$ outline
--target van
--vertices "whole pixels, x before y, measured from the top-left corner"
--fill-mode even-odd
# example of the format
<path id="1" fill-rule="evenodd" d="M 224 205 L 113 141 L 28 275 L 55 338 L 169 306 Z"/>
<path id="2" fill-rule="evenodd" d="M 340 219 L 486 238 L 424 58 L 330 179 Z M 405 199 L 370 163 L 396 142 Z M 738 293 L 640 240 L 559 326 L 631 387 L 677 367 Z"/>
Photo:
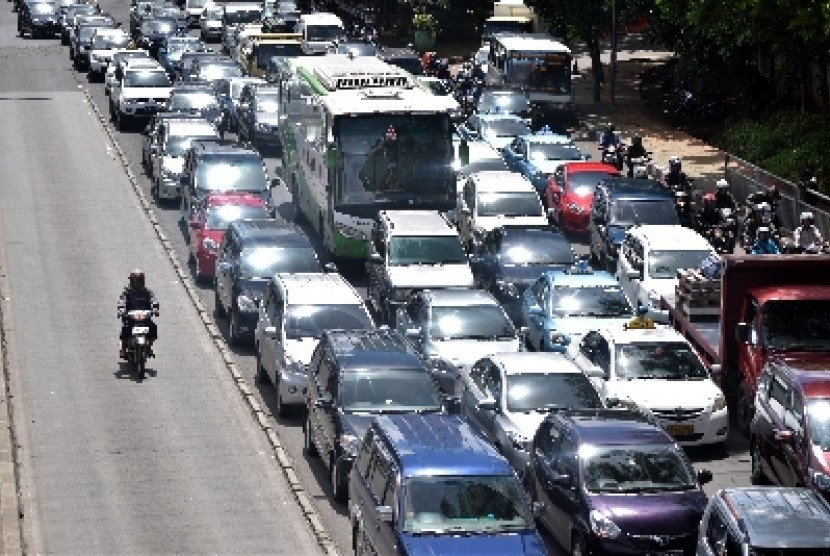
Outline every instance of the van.
<path id="1" fill-rule="evenodd" d="M 324 55 L 335 43 L 345 39 L 345 32 L 342 20 L 336 14 L 325 12 L 301 14 L 297 28 L 297 32 L 301 35 L 301 43 L 304 54 Z"/>

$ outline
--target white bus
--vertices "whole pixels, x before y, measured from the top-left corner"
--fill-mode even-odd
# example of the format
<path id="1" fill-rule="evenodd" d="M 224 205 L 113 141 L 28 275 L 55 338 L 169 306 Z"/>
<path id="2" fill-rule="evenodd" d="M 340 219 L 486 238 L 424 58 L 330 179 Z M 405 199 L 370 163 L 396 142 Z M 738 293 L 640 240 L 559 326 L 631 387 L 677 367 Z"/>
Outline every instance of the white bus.
<path id="1" fill-rule="evenodd" d="M 301 14 L 297 26 L 297 32 L 301 34 L 301 43 L 303 50 L 306 54 L 326 54 L 333 46 L 337 42 L 344 40 L 346 36 L 343 22 L 337 15 L 326 12 L 314 12 L 316 13 Z"/>
<path id="2" fill-rule="evenodd" d="M 455 208 L 456 201 L 453 162 L 452 128 L 449 113 L 458 104 L 450 97 L 437 97 L 418 85 L 410 74 L 375 57 L 328 54 L 284 59 L 276 80 L 280 87 L 280 112 L 286 116 L 279 129 L 283 150 L 282 178 L 292 194 L 297 214 L 309 221 L 322 238 L 325 247 L 334 257 L 365 258 L 371 230 L 379 209 L 421 209 L 447 211 Z"/>
<path id="3" fill-rule="evenodd" d="M 487 78 L 488 86 L 520 89 L 526 93 L 530 101 L 540 101 L 557 108 L 570 111 L 573 107 L 571 80 L 571 53 L 568 47 L 545 34 L 531 34 L 497 33 L 490 39 Z"/>

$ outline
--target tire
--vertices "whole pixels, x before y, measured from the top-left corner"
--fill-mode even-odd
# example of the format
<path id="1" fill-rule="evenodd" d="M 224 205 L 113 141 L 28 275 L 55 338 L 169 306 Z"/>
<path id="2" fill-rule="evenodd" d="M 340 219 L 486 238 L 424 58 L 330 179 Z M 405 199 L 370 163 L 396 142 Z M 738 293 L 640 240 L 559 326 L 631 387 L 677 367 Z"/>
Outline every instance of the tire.
<path id="1" fill-rule="evenodd" d="M 304 440 L 303 450 L 306 455 L 310 457 L 318 457 L 318 453 L 311 436 L 311 428 L 310 417 L 306 411 L 306 415 L 303 426 Z"/>
<path id="2" fill-rule="evenodd" d="M 139 359 L 136 365 L 137 369 L 138 377 L 138 381 L 142 381 L 145 377 L 145 367 L 146 363 L 143 355 L 139 354 Z"/>
<path id="3" fill-rule="evenodd" d="M 575 532 L 572 534 L 572 538 L 570 550 L 570 554 L 573 556 L 586 556 L 587 552 L 584 539 L 580 533 Z"/>
<path id="4" fill-rule="evenodd" d="M 256 364 L 256 371 L 255 380 L 257 383 L 264 384 L 271 382 L 269 377 L 261 362 L 261 355 L 259 349 L 257 345 L 255 358 Z"/>
<path id="5" fill-rule="evenodd" d="M 238 346 L 241 342 L 241 336 L 239 330 L 238 314 L 238 310 L 233 309 L 228 313 L 229 327 L 229 340 L 231 345 Z"/>
<path id="6" fill-rule="evenodd" d="M 214 309 L 215 315 L 219 318 L 223 318 L 227 315 L 221 302 L 218 290 L 214 289 L 214 293 L 215 311 Z"/>
<path id="7" fill-rule="evenodd" d="M 346 503 L 348 499 L 348 486 L 341 474 L 342 472 L 336 462 L 336 458 L 333 453 L 330 458 L 330 476 L 332 487 L 334 501 L 340 504 Z"/>
<path id="8" fill-rule="evenodd" d="M 277 380 L 274 384 L 275 391 L 276 395 L 276 412 L 278 416 L 283 418 L 287 417 L 290 413 L 290 408 L 283 403 L 280 390 L 280 383 L 278 375 Z"/>
<path id="9" fill-rule="evenodd" d="M 769 482 L 763 473 L 762 468 L 762 464 L 760 451 L 757 439 L 751 439 L 749 448 L 751 461 L 750 482 L 754 485 L 765 485 Z"/>
<path id="10" fill-rule="evenodd" d="M 750 401 L 747 389 L 746 383 L 742 380 L 738 387 L 736 399 L 736 422 L 738 430 L 746 437 L 749 437 L 750 426 L 753 416 L 754 411 L 750 405 Z"/>

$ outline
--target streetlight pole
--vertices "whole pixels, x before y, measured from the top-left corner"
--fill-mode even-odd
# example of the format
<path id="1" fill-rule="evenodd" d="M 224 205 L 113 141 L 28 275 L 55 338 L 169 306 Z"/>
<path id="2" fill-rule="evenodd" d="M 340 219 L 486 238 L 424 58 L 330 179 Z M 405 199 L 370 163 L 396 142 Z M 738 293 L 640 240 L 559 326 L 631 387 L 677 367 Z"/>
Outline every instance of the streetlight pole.
<path id="1" fill-rule="evenodd" d="M 615 106 L 616 80 L 617 70 L 617 23 L 616 0 L 612 0 L 611 36 L 610 70 L 610 102 L 612 107 Z"/>

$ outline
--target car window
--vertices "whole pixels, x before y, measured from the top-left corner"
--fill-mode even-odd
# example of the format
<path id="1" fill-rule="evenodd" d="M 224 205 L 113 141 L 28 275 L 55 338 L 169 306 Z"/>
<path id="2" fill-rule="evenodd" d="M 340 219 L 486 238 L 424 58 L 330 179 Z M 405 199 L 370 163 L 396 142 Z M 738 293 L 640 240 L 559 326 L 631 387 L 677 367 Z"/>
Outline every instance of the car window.
<path id="1" fill-rule="evenodd" d="M 483 392 L 485 391 L 485 383 L 484 379 L 486 366 L 484 361 L 480 361 L 474 364 L 470 372 L 470 380 L 477 388 Z"/>
<path id="2" fill-rule="evenodd" d="M 562 442 L 563 436 L 556 427 L 549 423 L 545 423 L 539 430 L 537 435 L 535 444 L 537 452 L 547 460 L 552 461 L 556 456 L 560 448 Z"/>
<path id="3" fill-rule="evenodd" d="M 503 388 L 503 383 L 500 369 L 491 362 L 489 362 L 487 374 L 488 376 L 487 384 L 488 390 L 488 396 L 491 397 L 500 402 L 502 398 Z"/>
<path id="4" fill-rule="evenodd" d="M 594 361 L 595 365 L 604 371 L 605 377 L 609 376 L 611 359 L 610 350 L 608 342 L 605 338 L 600 337 L 596 349 Z"/>
<path id="5" fill-rule="evenodd" d="M 566 436 L 562 438 L 556 458 L 551 462 L 554 470 L 559 473 L 565 475 L 569 475 L 576 478 L 577 470 L 577 443 L 571 438 Z"/>
<path id="6" fill-rule="evenodd" d="M 355 461 L 355 466 L 361 476 L 366 478 L 368 473 L 373 453 L 376 451 L 373 430 L 370 428 L 367 432 L 364 440 L 361 444 L 360 450 Z"/>
<path id="7" fill-rule="evenodd" d="M 770 386 L 770 390 L 769 394 L 770 398 L 770 407 L 778 418 L 783 418 L 784 409 L 789 406 L 790 400 L 790 394 L 788 389 L 779 379 L 774 378 Z"/>
<path id="8" fill-rule="evenodd" d="M 593 362 L 598 344 L 601 338 L 602 338 L 599 333 L 595 331 L 591 331 L 585 335 L 580 343 L 579 352 L 589 361 Z"/>

